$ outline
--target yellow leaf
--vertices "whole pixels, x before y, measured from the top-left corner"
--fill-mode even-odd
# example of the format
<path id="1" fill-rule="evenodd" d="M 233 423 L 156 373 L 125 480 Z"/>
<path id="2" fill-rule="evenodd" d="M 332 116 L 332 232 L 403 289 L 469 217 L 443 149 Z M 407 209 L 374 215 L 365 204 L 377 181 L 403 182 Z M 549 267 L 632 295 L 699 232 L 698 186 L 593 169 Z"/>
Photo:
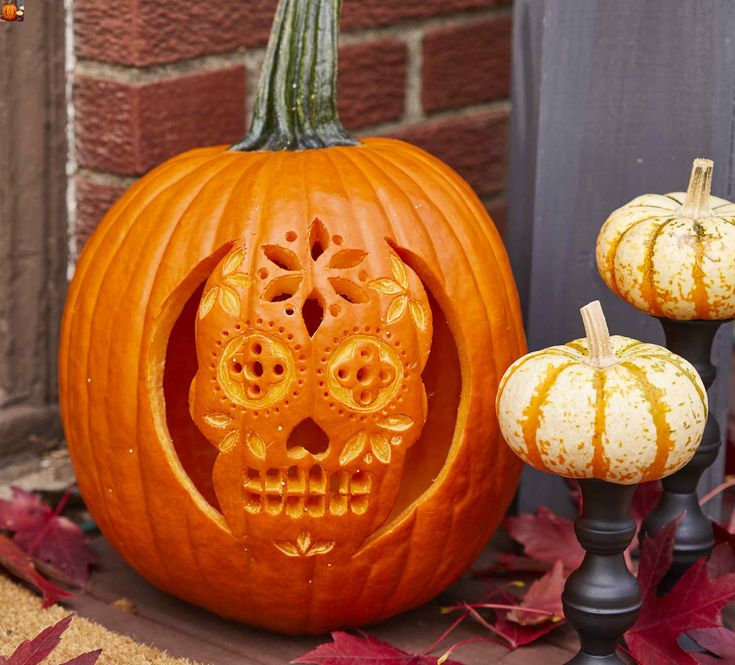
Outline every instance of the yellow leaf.
<path id="1" fill-rule="evenodd" d="M 206 423 L 213 427 L 220 428 L 224 428 L 231 422 L 231 418 L 227 415 L 222 413 L 215 413 L 204 416 L 204 419 Z"/>
<path id="2" fill-rule="evenodd" d="M 230 432 L 223 437 L 219 444 L 219 448 L 220 452 L 224 453 L 228 452 L 234 448 L 238 442 L 239 438 L 239 434 L 237 430 Z"/>
<path id="3" fill-rule="evenodd" d="M 422 305 L 413 300 L 409 304 L 411 316 L 418 330 L 425 331 L 427 326 L 427 319 L 425 311 Z"/>
<path id="4" fill-rule="evenodd" d="M 340 455 L 339 460 L 340 465 L 344 466 L 361 454 L 365 446 L 367 436 L 365 432 L 359 432 L 349 439 L 346 443 Z"/>
<path id="5" fill-rule="evenodd" d="M 307 552 L 306 556 L 312 556 L 320 554 L 325 554 L 331 551 L 335 545 L 335 541 L 321 541 L 314 544 Z"/>
<path id="6" fill-rule="evenodd" d="M 261 459 L 265 459 L 266 450 L 266 446 L 265 442 L 260 435 L 252 431 L 248 431 L 247 436 L 247 445 L 251 452 L 257 457 Z"/>
<path id="7" fill-rule="evenodd" d="M 403 415 L 393 415 L 380 419 L 377 423 L 379 427 L 398 432 L 404 431 L 408 429 L 413 425 L 413 421 L 410 417 Z"/>
<path id="8" fill-rule="evenodd" d="M 244 259 L 244 249 L 241 248 L 232 253 L 226 260 L 223 267 L 223 274 L 228 275 L 236 270 L 242 263 Z"/>
<path id="9" fill-rule="evenodd" d="M 252 285 L 254 281 L 250 276 L 245 273 L 233 273 L 224 278 L 224 283 L 232 287 L 246 288 Z"/>
<path id="10" fill-rule="evenodd" d="M 371 447 L 375 456 L 379 461 L 387 464 L 391 458 L 391 448 L 386 437 L 379 434 L 373 434 L 371 437 Z"/>
<path id="11" fill-rule="evenodd" d="M 368 283 L 368 287 L 374 290 L 387 295 L 396 295 L 403 292 L 403 288 L 396 282 L 388 278 L 381 278 Z"/>
<path id="12" fill-rule="evenodd" d="M 223 285 L 220 289 L 220 302 L 224 310 L 232 316 L 236 318 L 240 316 L 240 302 L 239 297 L 236 291 L 230 287 Z"/>
<path id="13" fill-rule="evenodd" d="M 203 296 L 200 303 L 199 314 L 200 319 L 204 318 L 211 310 L 216 300 L 217 296 L 218 288 L 214 287 L 207 291 Z"/>
<path id="14" fill-rule="evenodd" d="M 309 532 L 304 530 L 297 535 L 296 543 L 300 552 L 305 553 L 308 551 L 311 544 L 311 538 Z"/>
<path id="15" fill-rule="evenodd" d="M 406 311 L 408 303 L 408 297 L 405 295 L 401 295 L 393 300 L 388 308 L 386 318 L 386 322 L 390 324 L 394 323 L 402 318 Z"/>
<path id="16" fill-rule="evenodd" d="M 408 286 L 408 277 L 404 263 L 395 255 L 391 253 L 390 258 L 391 270 L 396 280 L 402 287 L 407 288 Z"/>
<path id="17" fill-rule="evenodd" d="M 294 544 L 284 541 L 274 541 L 274 545 L 282 552 L 288 556 L 293 557 L 297 557 L 301 555 Z"/>

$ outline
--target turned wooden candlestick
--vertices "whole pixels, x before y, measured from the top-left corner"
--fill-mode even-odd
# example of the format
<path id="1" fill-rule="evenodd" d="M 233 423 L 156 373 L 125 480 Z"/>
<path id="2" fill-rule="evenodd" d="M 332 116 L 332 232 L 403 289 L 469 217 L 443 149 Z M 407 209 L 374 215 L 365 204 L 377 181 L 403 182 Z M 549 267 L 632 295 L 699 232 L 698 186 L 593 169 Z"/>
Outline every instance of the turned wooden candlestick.
<path id="1" fill-rule="evenodd" d="M 642 603 L 641 591 L 636 579 L 627 568 L 624 553 L 635 535 L 636 525 L 629 512 L 636 485 L 619 485 L 596 479 L 579 480 L 583 499 L 583 512 L 574 524 L 577 537 L 586 553 L 583 563 L 568 579 L 562 597 L 565 616 L 579 635 L 581 648 L 578 654 L 568 662 L 577 665 L 623 664 L 616 652 L 618 642 L 635 621 Z"/>

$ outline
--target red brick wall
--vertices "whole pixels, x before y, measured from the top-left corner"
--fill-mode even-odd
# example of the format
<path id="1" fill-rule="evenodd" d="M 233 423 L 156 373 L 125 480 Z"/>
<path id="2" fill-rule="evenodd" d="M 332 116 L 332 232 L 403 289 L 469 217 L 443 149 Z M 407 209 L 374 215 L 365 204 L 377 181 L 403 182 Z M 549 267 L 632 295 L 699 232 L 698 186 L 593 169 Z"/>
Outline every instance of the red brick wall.
<path id="1" fill-rule="evenodd" d="M 117 0 L 75 0 L 73 14 L 75 55 L 73 86 L 76 173 L 72 180 L 74 237 L 79 248 L 116 197 L 137 177 L 170 156 L 196 146 L 236 141 L 245 132 L 276 0 L 220 0 L 216 2 Z M 344 0 L 340 74 L 340 110 L 344 125 L 359 135 L 390 135 L 417 143 L 451 164 L 470 181 L 502 229 L 505 218 L 506 139 L 509 107 L 511 0 Z"/>

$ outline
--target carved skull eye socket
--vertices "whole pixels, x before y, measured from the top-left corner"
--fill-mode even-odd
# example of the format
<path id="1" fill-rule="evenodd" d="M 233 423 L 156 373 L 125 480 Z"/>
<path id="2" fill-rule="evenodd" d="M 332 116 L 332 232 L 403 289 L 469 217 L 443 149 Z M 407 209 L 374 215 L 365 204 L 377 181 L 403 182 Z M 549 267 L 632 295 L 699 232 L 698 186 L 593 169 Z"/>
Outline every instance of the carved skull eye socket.
<path id="1" fill-rule="evenodd" d="M 400 360 L 393 348 L 379 338 L 362 335 L 357 335 L 345 339 L 333 352 L 328 365 L 328 382 L 331 393 L 344 404 L 353 409 L 360 410 L 375 410 L 384 406 L 398 389 L 403 372 Z"/>
<path id="2" fill-rule="evenodd" d="M 255 332 L 237 336 L 226 346 L 220 359 L 217 372 L 219 382 L 227 396 L 235 402 L 244 406 L 255 407 L 266 407 L 278 401 L 287 391 L 295 376 L 295 362 L 291 351 L 283 342 L 264 333 Z"/>

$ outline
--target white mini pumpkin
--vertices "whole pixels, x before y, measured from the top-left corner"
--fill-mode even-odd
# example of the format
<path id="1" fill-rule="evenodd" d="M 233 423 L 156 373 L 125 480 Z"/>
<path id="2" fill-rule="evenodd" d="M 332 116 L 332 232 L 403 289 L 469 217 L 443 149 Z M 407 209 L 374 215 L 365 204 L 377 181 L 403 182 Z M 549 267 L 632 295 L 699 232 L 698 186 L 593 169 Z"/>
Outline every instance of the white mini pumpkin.
<path id="1" fill-rule="evenodd" d="M 496 409 L 502 433 L 509 446 L 525 461 L 537 469 L 572 478 L 595 478 L 621 484 L 631 484 L 658 479 L 675 472 L 687 463 L 696 451 L 704 431 L 708 410 L 706 391 L 694 367 L 684 359 L 663 347 L 620 336 L 610 337 L 599 301 L 581 309 L 587 337 L 528 354 L 511 365 L 502 378 L 496 401 Z"/>
<path id="2" fill-rule="evenodd" d="M 735 205 L 723 199 L 710 196 L 713 164 L 710 160 L 698 159 L 694 161 L 688 192 L 663 195 L 647 194 L 640 196 L 613 212 L 603 225 L 597 240 L 596 259 L 599 272 L 609 288 L 635 307 L 651 315 L 680 320 L 720 320 L 735 317 Z"/>

